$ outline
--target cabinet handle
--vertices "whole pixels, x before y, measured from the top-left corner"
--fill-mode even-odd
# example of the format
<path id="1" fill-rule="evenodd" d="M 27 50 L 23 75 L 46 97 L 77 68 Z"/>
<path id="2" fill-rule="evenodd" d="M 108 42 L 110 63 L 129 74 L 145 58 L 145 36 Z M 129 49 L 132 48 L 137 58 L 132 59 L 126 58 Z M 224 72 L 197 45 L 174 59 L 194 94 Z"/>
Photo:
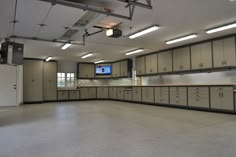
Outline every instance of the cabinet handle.
<path id="1" fill-rule="evenodd" d="M 222 91 L 222 97 L 224 97 L 224 93 Z"/>

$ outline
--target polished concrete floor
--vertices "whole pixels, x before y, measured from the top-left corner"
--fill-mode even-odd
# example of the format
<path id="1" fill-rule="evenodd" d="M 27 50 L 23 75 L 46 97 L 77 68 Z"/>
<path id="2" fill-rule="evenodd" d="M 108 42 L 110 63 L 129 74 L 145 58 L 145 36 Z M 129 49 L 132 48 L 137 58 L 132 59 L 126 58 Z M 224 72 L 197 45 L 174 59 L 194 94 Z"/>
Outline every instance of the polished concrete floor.
<path id="1" fill-rule="evenodd" d="M 203 112 L 152 106 L 128 103 L 108 101 L 85 101 L 83 102 L 77 102 L 55 103 L 29 105 L 18 108 L 0 108 L 0 157 L 236 157 L 236 115 L 232 115 Z"/>

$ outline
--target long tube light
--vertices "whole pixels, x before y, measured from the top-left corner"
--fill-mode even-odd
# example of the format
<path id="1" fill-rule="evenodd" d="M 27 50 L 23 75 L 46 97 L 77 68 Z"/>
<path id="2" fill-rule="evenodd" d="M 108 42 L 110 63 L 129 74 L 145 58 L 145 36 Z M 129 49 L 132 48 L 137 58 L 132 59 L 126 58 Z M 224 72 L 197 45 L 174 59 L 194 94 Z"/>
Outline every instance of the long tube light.
<path id="1" fill-rule="evenodd" d="M 67 49 L 68 48 L 72 45 L 71 43 L 67 43 L 65 44 L 60 48 L 63 50 Z"/>
<path id="2" fill-rule="evenodd" d="M 166 40 L 166 44 L 171 44 L 183 41 L 188 40 L 194 38 L 198 37 L 197 36 L 197 34 L 192 34 L 190 35 L 189 35 L 182 37 L 167 41 Z"/>
<path id="3" fill-rule="evenodd" d="M 157 30 L 161 27 L 158 26 L 157 25 L 150 27 L 142 31 L 136 33 L 129 36 L 130 39 L 133 39 L 138 37 L 149 33 Z"/>
<path id="4" fill-rule="evenodd" d="M 99 60 L 97 61 L 93 62 L 96 64 L 104 62 L 104 60 Z"/>
<path id="5" fill-rule="evenodd" d="M 207 30 L 206 33 L 209 34 L 218 32 L 230 29 L 235 28 L 236 28 L 236 23 L 231 23 L 233 24 L 230 24 L 219 27 Z"/>
<path id="6" fill-rule="evenodd" d="M 51 60 L 53 58 L 50 56 L 46 58 L 45 61 L 47 61 L 47 62 Z"/>
<path id="7" fill-rule="evenodd" d="M 93 55 L 93 53 L 88 53 L 86 54 L 80 58 L 84 59 L 87 58 Z"/>
<path id="8" fill-rule="evenodd" d="M 145 50 L 143 49 L 139 48 L 141 49 L 137 49 L 126 53 L 125 55 L 130 55 L 142 52 Z"/>

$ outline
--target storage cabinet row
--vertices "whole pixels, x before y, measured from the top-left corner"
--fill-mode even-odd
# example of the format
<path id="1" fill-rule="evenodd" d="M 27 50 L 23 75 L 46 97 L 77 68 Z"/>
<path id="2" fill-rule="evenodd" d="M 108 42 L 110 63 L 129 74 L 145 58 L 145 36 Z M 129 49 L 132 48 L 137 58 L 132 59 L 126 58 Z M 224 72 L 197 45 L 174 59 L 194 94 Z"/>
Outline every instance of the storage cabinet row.
<path id="1" fill-rule="evenodd" d="M 78 63 L 77 66 L 77 74 L 78 72 L 77 78 L 80 79 L 86 79 L 103 78 L 119 78 L 132 77 L 132 60 L 128 59 L 120 61 L 117 61 L 112 63 L 98 64 L 95 65 L 94 63 Z M 107 75 L 103 76 L 99 75 L 99 76 L 95 74 L 95 70 L 96 66 L 100 66 L 98 65 L 108 65 L 112 67 L 112 70 L 111 68 L 112 73 L 111 75 Z"/>
<path id="2" fill-rule="evenodd" d="M 230 111 L 233 112 L 235 111 L 234 88 L 232 85 L 226 85 L 222 86 L 216 85 L 218 86 L 162 86 L 154 87 L 150 86 L 122 87 L 83 87 L 78 90 L 58 90 L 58 100 L 87 100 L 96 99 L 100 100 L 105 99 L 135 102 L 146 103 L 171 106 L 197 109 L 216 110 Z"/>
<path id="3" fill-rule="evenodd" d="M 156 53 L 154 54 L 138 57 L 136 59 L 136 74 L 140 76 L 145 75 L 163 73 L 167 73 L 184 71 L 197 70 L 204 70 L 217 68 L 236 67 L 236 61 L 235 36 L 230 37 L 224 38 L 206 42 L 202 43 L 194 44 L 188 46 L 176 48 L 174 49 Z"/>

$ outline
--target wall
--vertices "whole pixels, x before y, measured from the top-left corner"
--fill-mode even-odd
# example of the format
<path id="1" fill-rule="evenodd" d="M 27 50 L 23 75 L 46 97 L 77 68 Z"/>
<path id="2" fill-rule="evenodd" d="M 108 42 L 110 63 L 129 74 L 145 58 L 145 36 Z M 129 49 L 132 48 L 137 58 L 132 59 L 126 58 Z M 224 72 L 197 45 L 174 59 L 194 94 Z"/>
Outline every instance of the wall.
<path id="1" fill-rule="evenodd" d="M 198 73 L 192 74 L 174 75 L 166 75 L 156 76 L 146 77 L 142 77 L 142 85 L 148 85 L 163 84 L 161 85 L 168 84 L 236 84 L 236 70 L 232 70 L 230 71 L 226 71 L 207 73 Z"/>

